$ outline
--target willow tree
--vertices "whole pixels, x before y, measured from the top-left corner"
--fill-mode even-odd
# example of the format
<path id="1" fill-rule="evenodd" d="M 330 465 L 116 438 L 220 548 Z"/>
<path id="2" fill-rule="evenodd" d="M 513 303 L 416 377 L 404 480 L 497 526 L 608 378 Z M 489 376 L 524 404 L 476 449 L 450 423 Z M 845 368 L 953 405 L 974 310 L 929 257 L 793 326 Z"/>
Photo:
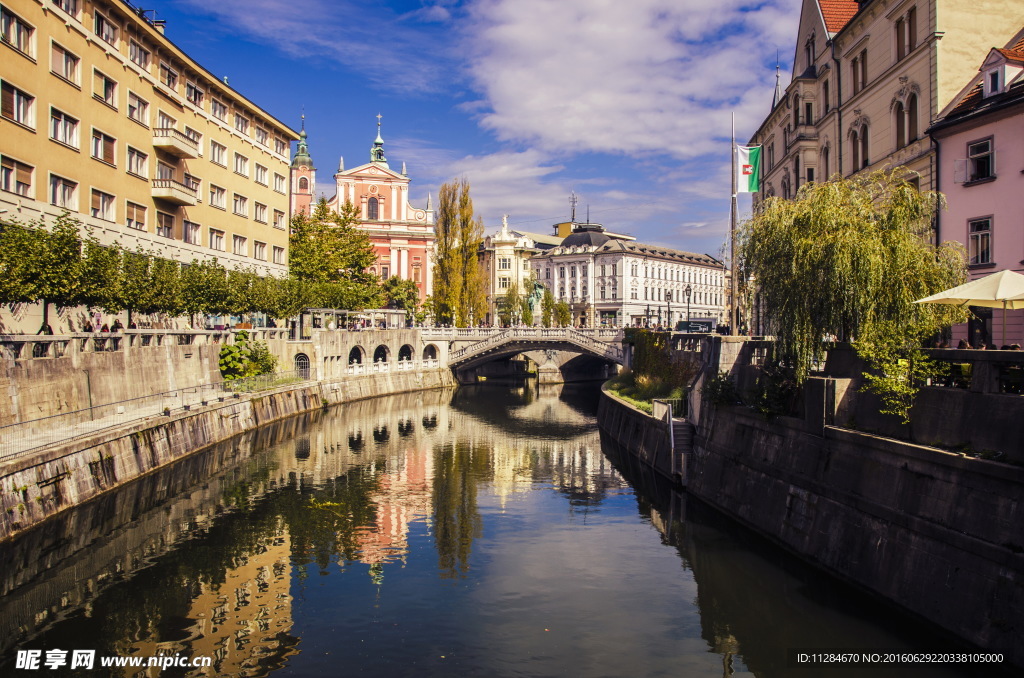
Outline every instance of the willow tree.
<path id="1" fill-rule="evenodd" d="M 775 337 L 775 358 L 801 384 L 814 363 L 823 358 L 827 336 L 850 342 L 872 369 L 865 375 L 869 386 L 882 396 L 887 411 L 906 417 L 915 393 L 915 381 L 927 366 L 920 349 L 926 339 L 953 323 L 964 321 L 963 311 L 946 306 L 912 303 L 917 299 L 962 283 L 966 277 L 965 255 L 960 243 L 931 244 L 929 238 L 932 221 L 943 200 L 940 193 L 919 191 L 905 179 L 909 172 L 899 167 L 891 171 L 804 185 L 793 200 L 770 198 L 763 203 L 741 233 L 742 280 L 754 279 L 770 331 Z"/>
<path id="2" fill-rule="evenodd" d="M 478 252 L 483 240 L 483 222 L 475 217 L 468 181 L 464 179 L 444 183 L 439 190 L 439 205 L 437 213 L 434 264 L 433 314 L 436 322 L 465 326 L 481 320 L 485 315 L 487 306 L 484 279 L 478 263 Z"/>

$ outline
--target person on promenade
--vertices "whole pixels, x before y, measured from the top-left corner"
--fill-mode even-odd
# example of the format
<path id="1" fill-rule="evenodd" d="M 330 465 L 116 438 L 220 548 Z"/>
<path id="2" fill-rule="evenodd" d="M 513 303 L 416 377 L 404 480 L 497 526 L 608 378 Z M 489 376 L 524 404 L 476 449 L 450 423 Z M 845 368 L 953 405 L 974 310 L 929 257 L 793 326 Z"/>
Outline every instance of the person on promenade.
<path id="1" fill-rule="evenodd" d="M 960 339 L 957 346 L 957 349 L 971 349 L 971 347 L 968 342 L 964 339 Z"/>
<path id="2" fill-rule="evenodd" d="M 115 320 L 112 326 L 112 331 L 115 332 L 119 332 L 123 330 L 123 326 L 119 319 L 115 319 Z"/>

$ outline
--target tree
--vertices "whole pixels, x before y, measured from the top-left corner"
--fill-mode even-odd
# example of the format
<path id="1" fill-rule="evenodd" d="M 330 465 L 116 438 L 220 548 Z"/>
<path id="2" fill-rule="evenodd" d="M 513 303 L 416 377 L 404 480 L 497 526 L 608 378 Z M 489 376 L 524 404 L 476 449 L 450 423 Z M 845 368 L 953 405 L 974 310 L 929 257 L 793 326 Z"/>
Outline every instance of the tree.
<path id="1" fill-rule="evenodd" d="M 876 172 L 866 176 L 804 185 L 795 200 L 767 199 L 742 231 L 742 281 L 753 277 L 775 341 L 775 361 L 790 372 L 797 385 L 805 379 L 813 363 L 824 356 L 824 337 L 833 336 L 851 343 L 873 369 L 866 376 L 869 386 L 880 393 L 889 411 L 906 417 L 915 391 L 914 380 L 926 367 L 919 350 L 925 340 L 950 324 L 964 320 L 963 311 L 946 306 L 912 303 L 917 299 L 964 282 L 966 275 L 964 251 L 958 243 L 928 244 L 930 224 L 943 196 L 932 192 L 922 193 L 904 179 L 908 172 L 901 168 L 887 172 Z M 893 388 L 898 381 L 907 387 Z"/>
<path id="2" fill-rule="evenodd" d="M 434 274 L 433 313 L 436 322 L 464 327 L 485 317 L 487 305 L 485 283 L 478 261 L 478 252 L 483 240 L 483 222 L 475 218 L 468 182 L 464 178 L 458 181 L 447 182 L 439 189 L 439 204 L 436 223 Z"/>
<path id="3" fill-rule="evenodd" d="M 346 203 L 339 214 L 330 210 L 325 199 L 321 199 L 309 216 L 304 212 L 294 215 L 291 221 L 289 264 L 291 277 L 316 285 L 332 284 L 337 287 L 319 287 L 320 295 L 325 299 L 347 305 L 332 307 L 358 310 L 379 303 L 379 280 L 369 271 L 377 260 L 368 233 L 356 227 L 358 212 L 351 203 Z"/>
<path id="4" fill-rule="evenodd" d="M 545 327 L 551 327 L 552 323 L 555 304 L 554 296 L 550 289 L 545 288 L 543 294 L 541 306 L 542 312 L 542 325 Z"/>
<path id="5" fill-rule="evenodd" d="M 568 303 L 563 300 L 558 302 L 554 305 L 554 313 L 556 325 L 559 327 L 566 327 L 571 325 L 572 321 L 572 313 Z"/>
<path id="6" fill-rule="evenodd" d="M 523 299 L 519 291 L 519 286 L 515 281 L 511 282 L 504 295 L 498 299 L 497 307 L 500 320 L 504 324 L 509 325 L 513 325 L 517 323 L 521 316 L 521 306 Z"/>
<path id="7" fill-rule="evenodd" d="M 535 318 L 533 309 L 530 304 L 530 300 L 528 296 L 524 296 L 520 303 L 520 317 L 523 324 L 527 326 L 533 326 Z"/>
<path id="8" fill-rule="evenodd" d="M 405 310 L 409 320 L 414 319 L 419 303 L 419 291 L 414 281 L 393 276 L 382 282 L 382 293 L 385 307 L 389 308 Z"/>

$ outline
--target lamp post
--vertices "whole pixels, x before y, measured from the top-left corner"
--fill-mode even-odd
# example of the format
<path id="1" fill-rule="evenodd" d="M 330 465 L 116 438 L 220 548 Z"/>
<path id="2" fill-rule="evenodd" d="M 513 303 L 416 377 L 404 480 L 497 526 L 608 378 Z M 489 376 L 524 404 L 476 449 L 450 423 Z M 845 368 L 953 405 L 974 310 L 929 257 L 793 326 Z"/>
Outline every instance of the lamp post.
<path id="1" fill-rule="evenodd" d="M 691 332 L 690 321 L 690 302 L 692 291 L 692 287 L 688 284 L 684 291 L 686 296 L 687 304 L 686 318 L 687 320 L 687 332 Z"/>
<path id="2" fill-rule="evenodd" d="M 645 328 L 649 328 L 650 326 L 650 305 L 648 304 L 646 309 L 645 320 Z"/>
<path id="3" fill-rule="evenodd" d="M 667 305 L 667 325 L 670 333 L 673 329 L 671 314 L 671 303 L 672 293 L 669 289 L 665 293 L 665 297 Z"/>

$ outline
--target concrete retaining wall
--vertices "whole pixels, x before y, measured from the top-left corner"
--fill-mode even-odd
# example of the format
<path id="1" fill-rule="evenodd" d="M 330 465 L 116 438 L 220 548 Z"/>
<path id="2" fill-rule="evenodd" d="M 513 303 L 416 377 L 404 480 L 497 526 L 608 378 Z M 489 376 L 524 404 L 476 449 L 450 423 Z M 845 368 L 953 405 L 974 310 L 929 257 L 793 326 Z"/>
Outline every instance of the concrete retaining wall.
<path id="1" fill-rule="evenodd" d="M 199 450 L 270 422 L 332 404 L 397 393 L 452 386 L 454 381 L 449 369 L 352 377 L 343 381 L 311 383 L 253 394 L 170 416 L 155 416 L 122 427 L 60 444 L 24 459 L 13 460 L 0 465 L 0 539 L 7 538 L 69 507 L 85 502 L 107 491 Z"/>
<path id="2" fill-rule="evenodd" d="M 864 433 L 826 426 L 816 434 L 802 419 L 781 418 L 769 421 L 742 407 L 710 407 L 705 403 L 688 474 L 690 493 L 829 572 L 889 600 L 980 647 L 1006 653 L 1011 662 L 1024 667 L 1024 646 L 1019 642 L 1024 632 L 1024 468 L 985 461 Z"/>
<path id="3" fill-rule="evenodd" d="M 672 453 L 667 424 L 612 396 L 603 386 L 597 416 L 600 428 L 609 435 L 630 453 L 665 477 L 677 481 L 673 474 Z"/>

